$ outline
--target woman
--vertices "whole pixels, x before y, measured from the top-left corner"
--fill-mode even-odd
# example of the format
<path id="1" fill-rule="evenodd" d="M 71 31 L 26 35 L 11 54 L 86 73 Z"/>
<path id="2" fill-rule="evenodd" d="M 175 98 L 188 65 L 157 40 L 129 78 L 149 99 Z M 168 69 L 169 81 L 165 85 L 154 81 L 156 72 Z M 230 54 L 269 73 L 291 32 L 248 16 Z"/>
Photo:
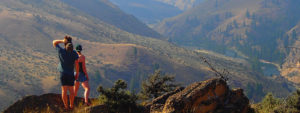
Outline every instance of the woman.
<path id="1" fill-rule="evenodd" d="M 60 62 L 58 65 L 58 69 L 60 73 L 60 79 L 62 87 L 62 99 L 64 104 L 65 110 L 73 109 L 74 103 L 74 90 L 73 88 L 75 79 L 73 73 L 74 75 L 74 65 L 75 65 L 77 60 L 79 57 L 77 53 L 73 50 L 72 39 L 71 37 L 67 36 L 65 36 L 64 40 L 54 40 L 53 43 L 54 49 L 55 47 L 58 53 L 58 57 Z M 70 105 L 68 105 L 68 101 L 67 94 L 68 90 L 70 95 L 69 97 Z M 64 43 L 64 48 L 60 47 L 59 45 L 60 43 Z M 80 71 L 78 70 L 80 69 L 76 68 L 76 72 Z"/>
<path id="2" fill-rule="evenodd" d="M 81 84 L 85 91 L 84 93 L 84 97 L 85 105 L 89 106 L 90 104 L 88 100 L 89 96 L 90 89 L 88 81 L 89 79 L 86 69 L 85 56 L 81 53 L 82 49 L 82 46 L 81 45 L 77 45 L 75 49 L 77 52 L 77 53 L 79 56 L 78 62 L 76 63 L 76 67 L 79 67 L 79 74 L 77 74 L 75 75 L 79 77 L 75 77 L 78 78 L 75 82 L 75 86 L 74 88 L 75 92 L 75 96 L 77 96 L 77 94 L 79 87 L 80 81 L 81 83 Z"/>

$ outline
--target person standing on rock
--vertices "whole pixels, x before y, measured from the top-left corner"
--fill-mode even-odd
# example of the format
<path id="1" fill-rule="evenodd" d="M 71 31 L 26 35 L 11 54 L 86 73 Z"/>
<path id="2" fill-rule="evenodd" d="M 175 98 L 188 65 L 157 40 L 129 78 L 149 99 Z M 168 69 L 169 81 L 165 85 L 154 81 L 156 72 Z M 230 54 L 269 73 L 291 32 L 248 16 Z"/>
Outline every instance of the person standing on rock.
<path id="1" fill-rule="evenodd" d="M 58 53 L 58 57 L 60 62 L 58 65 L 58 69 L 60 73 L 60 79 L 62 87 L 62 99 L 64 104 L 65 110 L 72 110 L 74 106 L 74 82 L 76 78 L 74 76 L 74 67 L 79 57 L 77 53 L 73 50 L 72 38 L 68 36 L 66 36 L 65 35 L 64 40 L 54 40 L 53 43 L 54 49 L 55 47 Z M 70 105 L 68 105 L 68 100 L 67 93 L 69 90 L 69 97 Z M 60 43 L 64 43 L 64 48 L 60 47 L 59 45 Z M 76 72 L 79 72 L 79 70 L 77 66 L 76 68 Z"/>
<path id="2" fill-rule="evenodd" d="M 90 104 L 88 100 L 89 96 L 90 89 L 88 81 L 89 81 L 89 79 L 86 69 L 85 57 L 82 53 L 81 50 L 82 52 L 82 46 L 80 45 L 76 45 L 75 49 L 77 52 L 77 53 L 79 56 L 78 62 L 76 63 L 76 67 L 79 67 L 79 74 L 77 74 L 74 76 L 78 75 L 80 76 L 75 78 L 79 78 L 75 80 L 75 86 L 74 88 L 75 92 L 75 96 L 77 96 L 77 94 L 79 87 L 80 81 L 81 83 L 81 84 L 85 91 L 84 93 L 84 97 L 85 105 L 90 106 Z"/>

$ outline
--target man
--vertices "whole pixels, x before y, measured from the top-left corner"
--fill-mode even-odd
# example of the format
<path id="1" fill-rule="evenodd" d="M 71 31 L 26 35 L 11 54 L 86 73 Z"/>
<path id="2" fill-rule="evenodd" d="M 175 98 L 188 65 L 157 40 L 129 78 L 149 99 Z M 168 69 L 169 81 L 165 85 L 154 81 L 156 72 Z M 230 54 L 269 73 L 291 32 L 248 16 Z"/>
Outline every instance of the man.
<path id="1" fill-rule="evenodd" d="M 74 106 L 74 87 L 73 89 L 75 79 L 74 74 L 74 67 L 76 62 L 79 57 L 77 53 L 73 50 L 72 38 L 68 36 L 65 36 L 64 40 L 54 40 L 53 43 L 54 48 L 57 50 L 60 63 L 58 65 L 58 69 L 60 73 L 60 79 L 62 87 L 62 99 L 64 104 L 65 110 L 72 110 Z M 70 107 L 68 104 L 67 91 L 69 91 L 69 93 Z M 64 48 L 61 48 L 59 45 L 60 43 L 64 43 Z M 76 65 L 76 70 L 77 74 L 79 71 L 79 69 Z M 75 76 L 78 77 L 78 75 Z"/>

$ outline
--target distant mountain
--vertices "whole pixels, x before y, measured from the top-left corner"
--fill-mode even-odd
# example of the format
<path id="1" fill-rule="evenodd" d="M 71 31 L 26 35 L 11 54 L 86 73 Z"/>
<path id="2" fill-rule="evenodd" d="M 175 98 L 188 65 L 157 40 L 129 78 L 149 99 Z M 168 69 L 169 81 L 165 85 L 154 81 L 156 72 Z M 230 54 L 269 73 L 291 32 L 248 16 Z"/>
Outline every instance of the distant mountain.
<path id="1" fill-rule="evenodd" d="M 155 0 L 158 1 L 163 2 L 177 7 L 182 10 L 186 10 L 192 8 L 196 6 L 200 3 L 206 0 Z"/>
<path id="2" fill-rule="evenodd" d="M 293 45 L 298 38 L 299 31 L 292 32 L 300 21 L 300 15 L 296 14 L 300 11 L 300 2 L 296 0 L 221 0 L 208 0 L 178 16 L 165 20 L 161 23 L 157 24 L 156 30 L 167 37 L 169 37 L 169 41 L 184 46 L 192 48 L 196 48 L 209 49 L 217 52 L 235 57 L 242 57 L 251 61 L 252 61 L 253 65 L 259 66 L 258 65 L 254 63 L 258 60 L 264 60 L 275 63 L 277 65 L 281 65 L 289 53 L 289 49 L 284 47 Z M 258 71 L 262 70 L 258 66 Z"/>
<path id="3" fill-rule="evenodd" d="M 175 16 L 183 12 L 178 8 L 174 6 L 154 0 L 109 0 L 112 2 L 122 9 L 124 11 L 135 16 L 144 22 L 148 24 L 155 24 L 163 20 L 163 19 Z"/>
<path id="4" fill-rule="evenodd" d="M 215 67 L 220 70 L 226 68 L 230 73 L 230 77 L 229 84 L 233 87 L 242 87 L 251 99 L 258 100 L 267 92 L 272 92 L 278 96 L 284 96 L 294 89 L 290 83 L 284 80 L 275 80 L 271 77 L 266 77 L 254 71 L 252 66 L 245 60 L 238 58 L 232 58 L 212 52 L 203 50 L 193 51 L 185 49 L 164 41 L 131 33 L 121 29 L 115 25 L 106 22 L 97 16 L 72 5 L 67 2 L 61 2 L 61 0 L 2 0 L 0 4 L 0 78 L 0 108 L 1 110 L 18 99 L 24 96 L 33 94 L 37 95 L 47 93 L 60 93 L 59 75 L 56 68 L 58 61 L 56 52 L 52 45 L 52 40 L 57 39 L 61 39 L 66 35 L 71 35 L 74 39 L 74 43 L 83 45 L 84 53 L 87 58 L 87 62 L 88 72 L 90 76 L 91 97 L 97 97 L 96 88 L 99 84 L 106 86 L 112 85 L 112 81 L 119 79 L 123 79 L 127 81 L 131 90 L 138 90 L 141 82 L 143 80 L 156 69 L 160 69 L 167 73 L 174 74 L 177 81 L 186 84 L 215 77 L 214 73 L 199 57 L 205 57 Z M 107 5 L 113 8 L 115 5 Z M 121 18 L 117 15 L 116 17 Z"/>
<path id="5" fill-rule="evenodd" d="M 140 35 L 148 37 L 159 38 L 161 38 L 161 35 L 147 26 L 147 25 L 139 21 L 138 19 L 131 15 L 127 14 L 122 11 L 116 6 L 107 0 L 84 0 L 86 1 L 78 0 L 62 0 L 62 1 L 71 6 L 83 12 L 99 19 L 104 22 L 115 26 L 123 30 L 131 33 Z"/>

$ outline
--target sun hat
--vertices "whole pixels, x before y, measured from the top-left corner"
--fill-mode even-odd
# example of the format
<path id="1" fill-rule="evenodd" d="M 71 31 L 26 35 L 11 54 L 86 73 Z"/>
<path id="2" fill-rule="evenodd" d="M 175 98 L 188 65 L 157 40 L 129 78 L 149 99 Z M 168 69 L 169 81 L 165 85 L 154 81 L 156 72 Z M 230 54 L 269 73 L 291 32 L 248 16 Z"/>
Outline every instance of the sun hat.
<path id="1" fill-rule="evenodd" d="M 82 51 L 82 46 L 79 44 L 77 44 L 75 48 L 75 50 L 79 52 Z"/>

